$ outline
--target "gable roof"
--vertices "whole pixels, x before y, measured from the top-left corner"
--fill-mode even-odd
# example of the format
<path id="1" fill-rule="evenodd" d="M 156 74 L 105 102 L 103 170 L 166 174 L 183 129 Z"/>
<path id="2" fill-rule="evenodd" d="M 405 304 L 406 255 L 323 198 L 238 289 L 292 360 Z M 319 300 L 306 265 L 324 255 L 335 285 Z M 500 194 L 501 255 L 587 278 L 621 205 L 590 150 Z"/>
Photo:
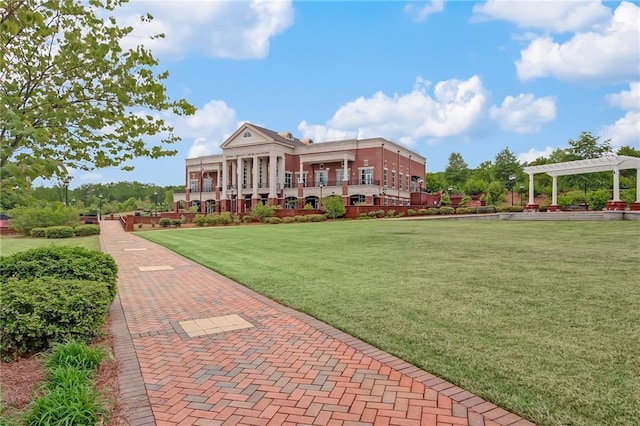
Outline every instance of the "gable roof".
<path id="1" fill-rule="evenodd" d="M 292 146 L 298 146 L 305 145 L 297 138 L 293 137 L 292 139 L 288 139 L 283 137 L 277 132 L 249 123 L 244 123 L 247 125 L 252 127 L 256 130 L 262 133 L 266 136 L 277 142 L 288 144 Z"/>

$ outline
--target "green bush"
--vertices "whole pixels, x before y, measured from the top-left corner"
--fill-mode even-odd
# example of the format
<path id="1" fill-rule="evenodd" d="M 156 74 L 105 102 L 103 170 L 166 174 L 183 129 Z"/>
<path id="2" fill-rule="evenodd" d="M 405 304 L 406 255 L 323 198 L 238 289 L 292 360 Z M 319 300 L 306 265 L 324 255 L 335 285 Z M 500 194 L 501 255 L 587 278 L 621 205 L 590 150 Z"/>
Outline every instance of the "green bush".
<path id="1" fill-rule="evenodd" d="M 233 217 L 231 213 L 229 212 L 224 212 L 220 214 L 218 223 L 225 225 L 227 225 L 233 223 Z"/>
<path id="2" fill-rule="evenodd" d="M 29 235 L 32 228 L 47 228 L 53 226 L 69 226 L 73 228 L 79 223 L 79 213 L 77 209 L 73 207 L 66 207 L 62 205 L 55 205 L 42 208 L 38 207 L 18 207 L 8 212 L 11 219 L 11 227 L 24 235 Z"/>
<path id="3" fill-rule="evenodd" d="M 0 327 L 4 336 L 0 342 L 0 351 L 3 359 L 10 359 L 19 355 L 31 353 L 49 348 L 52 344 L 71 339 L 89 342 L 98 335 L 103 324 L 108 309 L 114 298 L 106 282 L 53 278 L 23 279 L 24 280 L 11 279 L 2 285 L 2 309 L 0 313 Z"/>
<path id="4" fill-rule="evenodd" d="M 386 216 L 392 218 L 396 216 L 396 211 L 394 210 L 389 210 L 386 212 Z"/>
<path id="5" fill-rule="evenodd" d="M 334 195 L 326 197 L 322 200 L 322 207 L 324 212 L 330 217 L 334 219 L 341 217 L 346 213 L 346 209 L 343 198 L 340 196 Z"/>
<path id="6" fill-rule="evenodd" d="M 495 213 L 497 212 L 497 208 L 495 206 L 489 205 L 491 206 L 480 206 L 475 208 L 476 213 L 480 214 L 491 213 Z"/>
<path id="7" fill-rule="evenodd" d="M 52 350 L 47 359 L 46 364 L 47 370 L 54 370 L 61 367 L 67 367 L 86 372 L 90 372 L 97 369 L 104 356 L 104 352 L 96 348 L 89 348 L 86 344 L 75 341 L 69 341 L 63 344 L 56 344 L 52 345 Z"/>
<path id="8" fill-rule="evenodd" d="M 289 224 L 290 223 L 294 223 L 296 218 L 287 216 L 282 219 L 283 223 Z"/>
<path id="9" fill-rule="evenodd" d="M 82 236 L 97 235 L 100 233 L 100 229 L 99 225 L 79 225 L 74 228 L 74 234 L 77 236 Z"/>
<path id="10" fill-rule="evenodd" d="M 601 190 L 589 192 L 588 195 L 588 199 L 589 205 L 592 210 L 603 210 L 606 206 L 607 201 L 609 200 L 611 195 L 610 191 L 605 189 L 601 189 Z"/>
<path id="11" fill-rule="evenodd" d="M 201 214 L 197 214 L 194 218 L 193 221 L 196 225 L 201 227 L 206 225 L 205 224 L 207 223 L 206 216 Z"/>
<path id="12" fill-rule="evenodd" d="M 311 214 L 306 216 L 307 217 L 307 221 L 312 222 L 321 222 L 327 220 L 327 218 L 325 215 L 321 214 Z"/>
<path id="13" fill-rule="evenodd" d="M 111 295 L 115 298 L 118 267 L 111 255 L 80 247 L 62 246 L 47 246 L 16 253 L 10 256 L 0 257 L 0 285 L 4 284 L 11 278 L 22 280 L 28 280 L 38 278 L 47 277 L 105 282 Z"/>
<path id="14" fill-rule="evenodd" d="M 377 211 L 373 210 L 371 211 L 370 211 L 366 214 L 371 218 L 373 218 L 377 217 Z"/>
<path id="15" fill-rule="evenodd" d="M 305 204 L 303 208 L 305 210 L 315 210 L 315 207 L 311 204 Z"/>
<path id="16" fill-rule="evenodd" d="M 45 229 L 45 237 L 49 239 L 66 238 L 70 238 L 74 236 L 73 228 L 69 226 L 53 226 Z"/>
<path id="17" fill-rule="evenodd" d="M 308 216 L 304 215 L 295 215 L 294 218 L 295 222 L 301 222 L 299 223 L 308 222 Z"/>
<path id="18" fill-rule="evenodd" d="M 254 218 L 250 215 L 245 215 L 244 217 L 243 215 L 242 221 L 245 223 L 249 223 L 253 222 Z"/>
<path id="19" fill-rule="evenodd" d="M 182 227 L 180 226 L 184 223 L 183 219 L 173 219 L 172 218 L 171 223 L 174 227 Z"/>
<path id="20" fill-rule="evenodd" d="M 282 223 L 282 219 L 281 219 L 277 217 L 270 217 L 267 219 L 267 223 L 272 224 L 278 224 Z"/>
<path id="21" fill-rule="evenodd" d="M 361 213 L 358 215 L 358 219 L 360 220 L 369 219 L 372 218 L 366 213 Z"/>
<path id="22" fill-rule="evenodd" d="M 164 228 L 169 228 L 167 227 L 171 226 L 172 220 L 168 218 L 161 218 L 159 222 L 159 225 Z"/>
<path id="23" fill-rule="evenodd" d="M 426 215 L 430 214 L 429 213 L 428 209 L 427 209 L 422 208 L 417 211 L 418 215 L 422 216 Z"/>
<path id="24" fill-rule="evenodd" d="M 456 214 L 461 214 L 459 215 L 466 214 L 471 214 L 475 213 L 475 210 L 476 209 L 472 208 L 461 207 L 456 210 Z"/>
<path id="25" fill-rule="evenodd" d="M 220 214 L 216 213 L 205 216 L 205 222 L 207 226 L 214 226 L 220 223 Z"/>
<path id="26" fill-rule="evenodd" d="M 380 209 L 376 211 L 376 217 L 381 218 L 386 217 L 386 211 L 384 209 Z"/>
<path id="27" fill-rule="evenodd" d="M 408 212 L 408 216 L 414 216 L 418 213 L 416 211 L 412 209 L 408 209 L 407 214 Z"/>
<path id="28" fill-rule="evenodd" d="M 439 208 L 439 214 L 442 215 L 451 215 L 455 213 L 455 211 L 453 207 L 445 206 Z"/>
<path id="29" fill-rule="evenodd" d="M 427 209 L 427 215 L 438 215 L 439 213 L 439 209 L 434 207 L 431 207 Z"/>
<path id="30" fill-rule="evenodd" d="M 38 238 L 44 238 L 46 235 L 46 228 L 38 227 L 34 228 L 32 228 L 30 232 L 31 237 Z"/>
<path id="31" fill-rule="evenodd" d="M 257 203 L 253 208 L 251 212 L 251 216 L 255 217 L 258 221 L 262 222 L 266 222 L 268 218 L 274 217 L 274 209 L 270 206 L 261 203 Z"/>

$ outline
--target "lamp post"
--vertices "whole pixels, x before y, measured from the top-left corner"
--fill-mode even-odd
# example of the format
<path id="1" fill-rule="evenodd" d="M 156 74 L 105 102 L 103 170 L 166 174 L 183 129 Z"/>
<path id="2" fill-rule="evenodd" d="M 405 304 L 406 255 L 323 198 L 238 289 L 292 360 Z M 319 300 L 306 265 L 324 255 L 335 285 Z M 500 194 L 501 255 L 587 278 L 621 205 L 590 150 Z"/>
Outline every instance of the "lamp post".
<path id="1" fill-rule="evenodd" d="M 230 209 L 232 214 L 234 211 L 233 207 L 234 195 L 235 189 L 232 185 L 230 188 L 231 200 Z"/>
<path id="2" fill-rule="evenodd" d="M 65 206 L 68 206 L 68 188 L 70 181 L 69 177 L 67 175 L 64 180 L 63 182 L 65 190 Z"/>
<path id="3" fill-rule="evenodd" d="M 511 201 L 511 202 L 512 207 L 514 203 L 514 199 L 513 188 L 515 184 L 516 178 L 517 177 L 513 174 L 512 174 L 507 178 L 509 179 L 508 186 L 508 187 L 512 194 Z"/>
<path id="4" fill-rule="evenodd" d="M 321 205 L 323 197 L 323 188 L 324 186 L 323 182 L 320 182 L 319 186 L 320 190 L 320 198 L 319 207 L 321 207 Z"/>
<path id="5" fill-rule="evenodd" d="M 158 192 L 156 191 L 154 191 L 154 201 L 155 211 L 154 216 L 157 216 L 158 212 Z"/>
<path id="6" fill-rule="evenodd" d="M 422 187 L 424 183 L 424 179 L 420 179 L 418 180 L 419 188 L 420 193 L 422 193 Z"/>
<path id="7" fill-rule="evenodd" d="M 100 222 L 101 218 L 101 214 L 102 204 L 103 195 L 101 194 L 99 194 L 99 208 L 98 219 Z"/>
<path id="8" fill-rule="evenodd" d="M 520 205 L 523 206 L 523 197 L 524 189 L 524 185 L 521 184 L 519 188 L 520 188 Z"/>
<path id="9" fill-rule="evenodd" d="M 383 198 L 383 205 L 387 206 L 386 198 L 387 188 L 385 185 L 382 190 Z"/>

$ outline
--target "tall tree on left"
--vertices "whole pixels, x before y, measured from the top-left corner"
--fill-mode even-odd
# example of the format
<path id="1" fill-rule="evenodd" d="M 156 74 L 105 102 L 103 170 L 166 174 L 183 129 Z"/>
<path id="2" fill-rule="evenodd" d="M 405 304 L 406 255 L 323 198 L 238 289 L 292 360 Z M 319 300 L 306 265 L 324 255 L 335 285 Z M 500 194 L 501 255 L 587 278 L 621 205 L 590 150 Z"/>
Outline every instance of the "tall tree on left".
<path id="1" fill-rule="evenodd" d="M 163 82 L 168 76 L 167 71 L 158 71 L 158 62 L 144 45 L 126 49 L 123 41 L 134 28 L 118 25 L 112 14 L 127 0 L 1 0 L 0 5 L 0 175 L 2 181 L 1 196 L 14 196 L 38 177 L 48 178 L 65 176 L 70 168 L 86 170 L 116 166 L 132 169 L 126 162 L 137 157 L 157 158 L 176 154 L 169 146 L 181 139 L 162 118 L 163 114 L 190 115 L 196 111 L 185 99 L 170 100 Z M 141 23 L 152 20 L 151 15 L 141 16 Z M 155 136 L 153 144 L 145 140 L 147 136 Z"/>

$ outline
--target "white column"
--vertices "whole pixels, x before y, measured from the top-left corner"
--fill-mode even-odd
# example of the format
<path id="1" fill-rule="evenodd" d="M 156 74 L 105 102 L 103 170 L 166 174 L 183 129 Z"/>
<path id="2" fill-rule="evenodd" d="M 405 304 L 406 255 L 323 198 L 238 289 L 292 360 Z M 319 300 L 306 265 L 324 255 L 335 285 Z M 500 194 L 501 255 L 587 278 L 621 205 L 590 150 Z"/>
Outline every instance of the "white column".
<path id="1" fill-rule="evenodd" d="M 620 194 L 619 175 L 619 169 L 616 167 L 614 167 L 613 172 L 613 201 L 620 201 Z"/>
<path id="2" fill-rule="evenodd" d="M 349 180 L 348 169 L 348 161 L 346 155 L 343 160 L 343 182 Z"/>
<path id="3" fill-rule="evenodd" d="M 640 203 L 640 168 L 635 170 L 637 174 L 636 177 L 636 203 Z"/>
<path id="4" fill-rule="evenodd" d="M 552 205 L 557 205 L 557 176 L 552 176 Z"/>
<path id="5" fill-rule="evenodd" d="M 222 192 L 222 196 L 223 200 L 228 198 L 228 194 L 227 190 L 228 182 L 227 183 L 228 177 L 228 160 L 225 158 L 223 158 L 223 167 L 221 179 Z"/>
<path id="6" fill-rule="evenodd" d="M 303 164 L 302 160 L 299 164 L 299 178 L 298 183 L 302 183 L 304 182 L 303 177 Z"/>
<path id="7" fill-rule="evenodd" d="M 252 178 L 253 193 L 252 197 L 255 198 L 253 199 L 258 198 L 258 191 L 259 163 L 260 159 L 256 156 L 253 157 Z"/>
<path id="8" fill-rule="evenodd" d="M 242 188 L 242 159 L 238 156 L 236 164 L 235 177 L 236 182 L 237 194 L 240 195 Z"/>
<path id="9" fill-rule="evenodd" d="M 529 175 L 529 204 L 534 204 L 534 199 L 535 201 L 534 195 L 535 197 L 534 184 L 534 175 L 533 173 Z"/>
<path id="10" fill-rule="evenodd" d="M 272 154 L 269 157 L 269 198 L 276 198 L 277 194 L 276 181 L 276 177 L 277 157 Z"/>
<path id="11" fill-rule="evenodd" d="M 279 173 L 278 172 L 279 181 L 276 183 L 279 184 L 281 188 L 284 188 L 285 176 L 286 173 L 285 168 L 285 157 L 279 157 L 278 161 Z"/>

